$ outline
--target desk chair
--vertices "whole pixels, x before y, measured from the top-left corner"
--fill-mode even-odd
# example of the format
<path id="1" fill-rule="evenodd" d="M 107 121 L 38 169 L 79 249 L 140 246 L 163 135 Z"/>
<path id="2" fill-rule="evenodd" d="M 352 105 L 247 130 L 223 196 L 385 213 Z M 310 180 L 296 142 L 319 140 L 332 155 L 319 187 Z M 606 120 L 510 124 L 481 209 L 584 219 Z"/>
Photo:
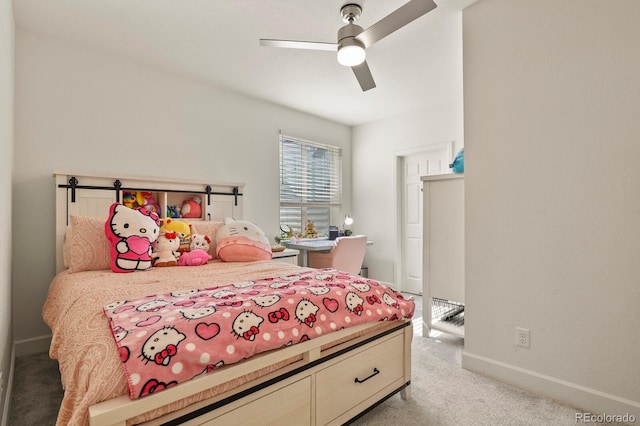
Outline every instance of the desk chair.
<path id="1" fill-rule="evenodd" d="M 312 251 L 308 252 L 308 266 L 314 268 L 332 268 L 343 271 L 360 274 L 365 254 L 367 239 L 367 235 L 358 235 L 355 236 L 336 237 L 335 244 L 329 252 L 316 252 Z"/>

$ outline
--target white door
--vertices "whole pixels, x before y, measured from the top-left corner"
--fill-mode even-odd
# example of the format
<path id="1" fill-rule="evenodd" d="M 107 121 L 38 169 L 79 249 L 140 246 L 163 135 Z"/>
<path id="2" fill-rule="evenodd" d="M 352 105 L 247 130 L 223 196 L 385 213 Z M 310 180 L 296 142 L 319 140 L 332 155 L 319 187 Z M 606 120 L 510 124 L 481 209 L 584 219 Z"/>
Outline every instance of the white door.
<path id="1" fill-rule="evenodd" d="M 422 233 L 423 205 L 421 176 L 447 173 L 450 170 L 448 166 L 452 156 L 452 143 L 434 145 L 433 149 L 401 157 L 400 178 L 402 188 L 401 207 L 401 242 L 400 269 L 401 291 L 416 294 L 422 293 Z"/>

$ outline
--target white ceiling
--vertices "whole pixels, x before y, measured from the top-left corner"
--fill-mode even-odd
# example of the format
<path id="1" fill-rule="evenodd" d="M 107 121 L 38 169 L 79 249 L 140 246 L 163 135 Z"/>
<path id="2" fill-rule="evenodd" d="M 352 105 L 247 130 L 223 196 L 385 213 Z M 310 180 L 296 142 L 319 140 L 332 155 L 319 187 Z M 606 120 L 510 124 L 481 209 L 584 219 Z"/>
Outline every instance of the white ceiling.
<path id="1" fill-rule="evenodd" d="M 356 125 L 389 117 L 428 106 L 428 101 L 440 88 L 430 58 L 439 56 L 439 33 L 444 18 L 456 13 L 476 0 L 435 0 L 439 7 L 367 49 L 367 61 L 378 87 L 366 92 L 362 92 L 351 70 L 338 64 L 333 52 L 260 47 L 259 38 L 336 42 L 337 31 L 343 24 L 339 11 L 348 0 L 19 0 L 14 0 L 15 26 L 42 33 L 70 42 L 144 61 L 208 83 L 350 125 Z M 402 5 L 408 0 L 358 0 L 364 10 L 358 24 L 365 29 Z"/>

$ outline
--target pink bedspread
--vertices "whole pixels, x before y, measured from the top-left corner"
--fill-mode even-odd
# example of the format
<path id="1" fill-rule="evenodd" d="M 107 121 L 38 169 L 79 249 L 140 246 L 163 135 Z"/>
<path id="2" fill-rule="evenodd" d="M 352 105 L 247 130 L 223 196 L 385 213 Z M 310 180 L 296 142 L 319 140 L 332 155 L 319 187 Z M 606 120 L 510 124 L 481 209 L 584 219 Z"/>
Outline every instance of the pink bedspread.
<path id="1" fill-rule="evenodd" d="M 398 293 L 374 280 L 365 279 L 357 275 L 328 269 L 305 271 L 301 273 L 216 285 L 111 302 L 104 309 L 126 373 L 130 398 L 136 398 L 160 391 L 225 365 L 235 363 L 261 352 L 302 342 L 333 331 L 369 322 L 412 318 L 415 303 L 406 300 Z"/>
<path id="2" fill-rule="evenodd" d="M 49 356 L 58 360 L 62 383 L 65 390 L 56 425 L 88 425 L 88 408 L 97 403 L 128 394 L 127 381 L 118 350 L 104 314 L 103 308 L 113 301 L 127 299 L 133 300 L 147 294 L 162 294 L 194 288 L 204 288 L 299 273 L 305 270 L 294 265 L 273 261 L 246 263 L 227 263 L 215 261 L 206 265 L 195 267 L 156 268 L 148 271 L 129 274 L 114 274 L 110 270 L 70 273 L 66 271 L 59 273 L 50 284 L 49 293 L 43 308 L 43 317 L 53 332 Z M 263 369 L 259 371 L 249 372 L 232 383 L 223 383 L 201 394 L 181 400 L 138 417 L 135 421 L 145 421 L 186 406 L 196 401 L 221 393 L 273 370 Z M 291 361 L 286 359 L 281 366 Z"/>
<path id="3" fill-rule="evenodd" d="M 43 318 L 52 330 L 50 357 L 58 360 L 62 383 L 65 391 L 56 425 L 88 425 L 88 409 L 91 405 L 127 394 L 127 382 L 117 349 L 105 318 L 103 307 L 112 301 L 124 298 L 136 298 L 143 295 L 178 291 L 198 286 L 203 288 L 209 286 L 294 273 L 301 269 L 297 266 L 275 261 L 248 263 L 227 263 L 215 261 L 203 266 L 157 268 L 147 271 L 128 274 L 117 274 L 108 270 L 71 273 L 67 271 L 60 272 L 50 284 L 49 293 L 43 308 Z M 146 420 L 187 405 L 200 399 L 192 396 L 189 400 L 176 402 L 171 406 L 151 413 L 138 420 Z M 226 384 L 219 389 L 212 389 L 208 397 L 229 389 Z"/>

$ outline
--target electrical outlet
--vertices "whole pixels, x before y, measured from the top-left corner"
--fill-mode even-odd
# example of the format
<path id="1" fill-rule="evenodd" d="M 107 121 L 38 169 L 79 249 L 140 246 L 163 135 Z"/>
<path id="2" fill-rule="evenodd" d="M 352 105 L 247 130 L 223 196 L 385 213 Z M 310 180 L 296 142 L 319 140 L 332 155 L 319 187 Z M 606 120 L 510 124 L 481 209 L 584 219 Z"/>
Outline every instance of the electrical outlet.
<path id="1" fill-rule="evenodd" d="M 530 330 L 525 328 L 517 327 L 516 330 L 516 345 L 521 347 L 528 348 L 530 347 Z"/>

